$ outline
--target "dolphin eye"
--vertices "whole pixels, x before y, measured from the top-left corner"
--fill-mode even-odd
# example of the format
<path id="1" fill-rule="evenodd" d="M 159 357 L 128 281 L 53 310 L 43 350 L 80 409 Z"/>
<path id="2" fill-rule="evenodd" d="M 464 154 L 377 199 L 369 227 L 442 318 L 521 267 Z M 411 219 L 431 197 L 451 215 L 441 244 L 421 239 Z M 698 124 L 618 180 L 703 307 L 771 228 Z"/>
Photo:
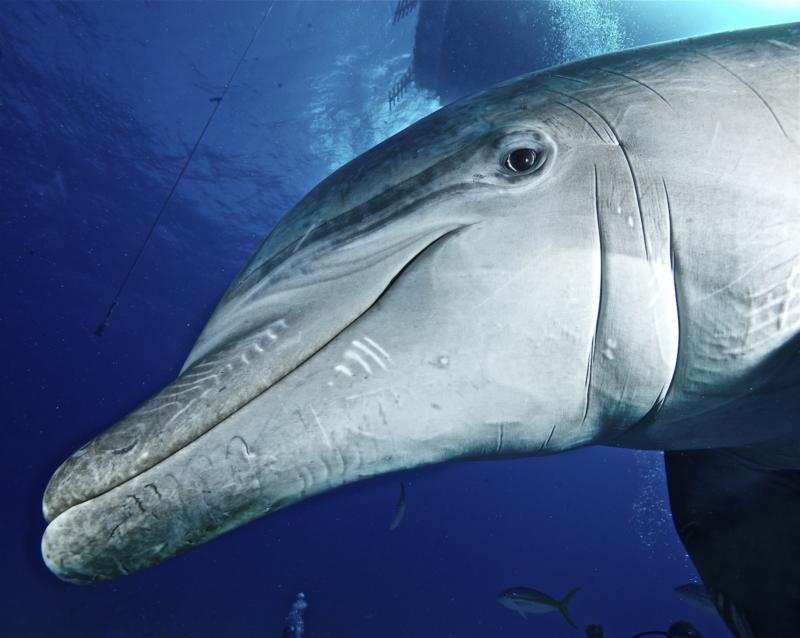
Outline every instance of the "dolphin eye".
<path id="1" fill-rule="evenodd" d="M 512 151 L 507 155 L 503 163 L 504 168 L 514 173 L 524 173 L 529 171 L 534 168 L 537 162 L 537 154 L 532 148 L 520 148 Z"/>

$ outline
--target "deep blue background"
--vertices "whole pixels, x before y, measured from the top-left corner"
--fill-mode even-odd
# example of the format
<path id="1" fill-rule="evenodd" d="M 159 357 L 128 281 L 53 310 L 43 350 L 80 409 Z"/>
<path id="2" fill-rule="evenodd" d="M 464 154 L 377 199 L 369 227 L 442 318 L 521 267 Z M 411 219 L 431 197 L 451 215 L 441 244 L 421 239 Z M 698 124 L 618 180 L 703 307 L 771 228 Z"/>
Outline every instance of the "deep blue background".
<path id="1" fill-rule="evenodd" d="M 275 3 L 133 275 L 102 339 L 93 334 L 207 118 L 269 3 L 97 4 L 7 3 L 0 5 L 0 387 L 2 398 L 0 636 L 168 637 L 279 636 L 287 609 L 299 589 L 308 594 L 307 638 L 578 636 L 555 613 L 523 620 L 494 601 L 499 590 L 525 584 L 559 596 L 580 585 L 572 607 L 578 623 L 602 622 L 609 637 L 624 637 L 686 617 L 712 637 L 727 635 L 720 622 L 684 606 L 671 590 L 695 576 L 670 523 L 659 454 L 593 449 L 551 458 L 449 465 L 406 474 L 408 514 L 399 529 L 390 533 L 399 477 L 380 478 L 320 496 L 242 528 L 163 565 L 112 583 L 83 587 L 61 583 L 45 569 L 39 554 L 41 494 L 51 473 L 69 453 L 172 380 L 224 288 L 280 216 L 332 169 L 438 106 L 437 97 L 412 88 L 392 112 L 385 103 L 388 87 L 409 66 L 414 34 L 413 16 L 392 27 L 393 3 Z M 611 16 L 600 4 L 565 1 L 562 28 L 576 34 L 571 55 L 703 32 L 800 19 L 800 9 L 735 3 L 659 3 L 618 5 Z"/>

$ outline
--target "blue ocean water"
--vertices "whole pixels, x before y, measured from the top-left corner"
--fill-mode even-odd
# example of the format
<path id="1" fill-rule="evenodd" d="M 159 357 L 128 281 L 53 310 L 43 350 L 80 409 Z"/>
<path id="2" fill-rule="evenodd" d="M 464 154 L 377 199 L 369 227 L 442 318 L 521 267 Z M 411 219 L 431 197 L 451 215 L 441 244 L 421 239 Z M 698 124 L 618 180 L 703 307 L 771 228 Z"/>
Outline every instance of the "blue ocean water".
<path id="1" fill-rule="evenodd" d="M 607 636 L 624 637 L 686 618 L 711 637 L 728 635 L 721 622 L 680 602 L 672 589 L 697 577 L 671 525 L 660 454 L 604 449 L 581 450 L 556 457 L 452 464 L 367 481 L 316 497 L 235 531 L 165 564 L 114 582 L 82 587 L 59 582 L 40 558 L 41 496 L 50 474 L 71 452 L 173 379 L 213 308 L 234 275 L 282 215 L 331 170 L 438 107 L 457 92 L 480 89 L 438 68 L 439 85 L 411 82 L 392 105 L 387 94 L 413 65 L 422 5 L 394 22 L 396 2 L 8 3 L 0 5 L 0 383 L 4 409 L 2 434 L 3 514 L 0 518 L 3 557 L 0 636 L 126 637 L 280 636 L 289 607 L 300 590 L 307 596 L 306 638 L 580 636 L 555 613 L 523 619 L 496 603 L 498 592 L 515 585 L 529 585 L 559 597 L 580 586 L 571 608 L 578 624 L 603 623 Z M 564 0 L 553 15 L 547 37 L 534 31 L 520 50 L 490 45 L 486 38 L 504 39 L 504 26 L 476 41 L 467 21 L 447 37 L 456 59 L 470 60 L 471 77 L 489 78 L 509 54 L 554 63 L 659 40 L 800 19 L 800 6 L 777 2 L 601 2 Z M 502 4 L 510 29 L 518 30 L 535 3 Z M 143 243 L 212 113 L 213 117 L 149 241 Z M 390 532 L 400 480 L 406 485 L 407 510 L 400 527 Z M 103 336 L 94 333 L 144 245 Z"/>

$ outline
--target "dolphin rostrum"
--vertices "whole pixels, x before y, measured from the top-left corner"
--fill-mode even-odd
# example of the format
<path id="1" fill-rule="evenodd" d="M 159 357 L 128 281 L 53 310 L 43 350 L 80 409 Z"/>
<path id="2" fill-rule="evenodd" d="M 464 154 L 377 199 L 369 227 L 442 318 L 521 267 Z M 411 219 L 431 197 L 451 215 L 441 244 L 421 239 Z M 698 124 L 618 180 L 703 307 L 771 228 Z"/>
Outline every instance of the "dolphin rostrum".
<path id="1" fill-rule="evenodd" d="M 43 558 L 58 577 L 79 582 L 109 579 L 150 566 L 292 502 L 368 476 L 455 459 L 550 454 L 589 444 L 665 450 L 675 523 L 720 612 L 737 636 L 793 636 L 800 619 L 800 356 L 800 24 L 721 34 L 621 52 L 525 76 L 444 108 L 360 156 L 322 182 L 281 221 L 229 288 L 174 382 L 73 455 L 54 473 L 44 496 Z"/>

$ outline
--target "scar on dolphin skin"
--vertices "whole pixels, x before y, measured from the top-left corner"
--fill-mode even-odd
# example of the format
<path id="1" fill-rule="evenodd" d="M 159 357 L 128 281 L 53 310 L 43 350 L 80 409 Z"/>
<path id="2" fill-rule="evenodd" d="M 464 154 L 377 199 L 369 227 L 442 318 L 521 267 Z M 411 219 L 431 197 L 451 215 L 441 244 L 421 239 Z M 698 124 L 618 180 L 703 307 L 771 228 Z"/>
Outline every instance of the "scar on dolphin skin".
<path id="1" fill-rule="evenodd" d="M 641 86 L 654 94 L 671 109 L 673 109 L 669 101 L 660 93 L 644 82 L 633 77 L 620 72 L 611 70 L 606 68 L 602 68 L 601 71 L 627 79 Z"/>
<path id="2" fill-rule="evenodd" d="M 572 112 L 585 121 L 603 143 L 608 141 L 601 135 L 590 121 L 582 114 L 578 111 L 567 104 L 558 100 L 554 100 L 554 101 Z"/>
<path id="3" fill-rule="evenodd" d="M 545 87 L 546 90 L 562 95 L 582 104 L 591 110 L 607 127 L 614 145 L 619 147 L 622 153 L 630 175 L 633 185 L 642 232 L 645 254 L 648 261 L 651 261 L 649 242 L 646 231 L 641 202 L 641 194 L 639 184 L 631 162 L 630 157 L 615 128 L 605 116 L 588 103 L 566 93 Z"/>
<path id="4" fill-rule="evenodd" d="M 783 135 L 787 140 L 792 141 L 773 109 L 764 97 L 749 83 L 743 78 L 727 66 L 714 58 L 699 50 L 695 49 L 694 52 L 699 56 L 715 64 L 724 70 L 736 79 L 758 98 L 768 111 Z"/>
<path id="5" fill-rule="evenodd" d="M 590 84 L 587 80 L 584 80 L 572 77 L 559 74 L 554 74 L 550 77 L 566 80 L 584 85 Z"/>
<path id="6" fill-rule="evenodd" d="M 552 427 L 550 432 L 547 438 L 542 444 L 539 449 L 540 451 L 546 449 L 549 444 L 556 429 L 557 425 L 555 423 Z"/>
<path id="7" fill-rule="evenodd" d="M 546 91 L 557 94 L 572 100 L 584 106 L 597 116 L 605 125 L 608 129 L 606 132 L 609 139 L 604 139 L 603 141 L 608 144 L 616 146 L 620 144 L 619 139 L 614 129 L 606 118 L 590 104 L 568 93 L 551 88 L 543 84 L 539 84 Z"/>
<path id="8" fill-rule="evenodd" d="M 642 209 L 641 196 L 639 184 L 631 162 L 630 157 L 626 148 L 621 141 L 619 147 L 622 153 L 632 181 L 639 219 L 642 231 L 642 236 L 645 253 L 648 262 L 652 261 L 650 252 L 649 241 L 646 230 L 644 215 Z"/>
<path id="9" fill-rule="evenodd" d="M 597 110 L 588 103 L 577 98 L 567 93 L 546 87 L 542 87 L 547 91 L 561 95 L 582 104 L 598 116 L 608 129 L 613 144 L 619 147 L 622 153 L 632 181 L 636 200 L 638 214 L 642 231 L 642 235 L 645 253 L 647 260 L 651 262 L 651 256 L 648 236 L 646 230 L 644 217 L 642 209 L 640 188 L 630 157 L 615 128 L 611 125 L 610 121 Z M 557 102 L 568 108 L 583 118 L 592 128 L 599 135 L 595 127 L 591 125 L 588 120 L 579 113 L 562 102 Z"/>

